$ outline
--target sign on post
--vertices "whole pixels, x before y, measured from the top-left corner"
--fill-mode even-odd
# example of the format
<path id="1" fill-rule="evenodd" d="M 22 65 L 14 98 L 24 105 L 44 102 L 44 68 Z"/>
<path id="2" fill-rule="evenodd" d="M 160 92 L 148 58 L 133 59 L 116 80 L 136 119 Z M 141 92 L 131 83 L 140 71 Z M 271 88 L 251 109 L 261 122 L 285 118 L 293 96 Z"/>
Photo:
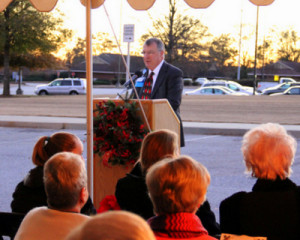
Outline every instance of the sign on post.
<path id="1" fill-rule="evenodd" d="M 134 42 L 134 24 L 124 24 L 123 38 L 123 42 Z"/>
<path id="2" fill-rule="evenodd" d="M 123 37 L 123 42 L 127 42 L 128 44 L 127 62 L 127 65 L 129 72 L 127 70 L 126 73 L 126 81 L 129 81 L 130 64 L 130 42 L 134 42 L 134 24 L 124 24 Z"/>

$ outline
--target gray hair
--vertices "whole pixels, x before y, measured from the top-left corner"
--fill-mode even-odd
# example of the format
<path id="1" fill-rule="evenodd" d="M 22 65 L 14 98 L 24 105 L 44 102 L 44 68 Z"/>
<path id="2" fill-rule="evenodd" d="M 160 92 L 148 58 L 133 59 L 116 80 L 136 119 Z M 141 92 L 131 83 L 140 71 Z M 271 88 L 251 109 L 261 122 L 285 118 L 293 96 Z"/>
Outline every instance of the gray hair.
<path id="1" fill-rule="evenodd" d="M 71 208 L 75 206 L 79 200 L 80 193 L 83 188 L 87 186 L 87 175 L 84 162 L 80 155 L 68 152 L 62 152 L 56 154 L 49 159 L 46 163 L 44 169 L 44 181 L 45 189 L 47 197 L 48 206 L 59 210 Z"/>
<path id="2" fill-rule="evenodd" d="M 149 46 L 150 45 L 154 43 L 155 45 L 156 43 L 157 48 L 159 51 L 163 51 L 163 52 L 165 51 L 165 47 L 163 42 L 159 39 L 155 38 L 150 38 L 146 40 L 144 44 L 145 45 Z"/>
<path id="3" fill-rule="evenodd" d="M 274 180 L 278 177 L 284 179 L 290 175 L 291 171 L 291 166 L 294 160 L 297 144 L 296 140 L 292 136 L 288 134 L 284 127 L 278 124 L 272 123 L 268 123 L 266 124 L 262 124 L 250 130 L 244 135 L 241 149 L 243 154 L 246 167 L 247 171 L 251 173 L 254 177 L 266 179 L 270 179 Z"/>

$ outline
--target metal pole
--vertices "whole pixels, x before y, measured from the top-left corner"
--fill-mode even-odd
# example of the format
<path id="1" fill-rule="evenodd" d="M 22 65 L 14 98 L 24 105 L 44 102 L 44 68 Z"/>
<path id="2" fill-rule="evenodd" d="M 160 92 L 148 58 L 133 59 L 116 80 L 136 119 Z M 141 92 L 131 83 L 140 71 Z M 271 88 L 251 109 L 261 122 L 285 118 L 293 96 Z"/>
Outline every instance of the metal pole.
<path id="1" fill-rule="evenodd" d="M 18 89 L 16 91 L 17 96 L 18 95 L 22 95 L 23 94 L 23 90 L 21 89 L 22 77 L 22 67 L 20 67 L 19 70 L 19 76 L 18 85 Z"/>
<path id="2" fill-rule="evenodd" d="M 87 165 L 88 185 L 88 189 L 92 199 L 93 199 L 93 142 L 93 113 L 92 109 L 93 97 L 93 93 L 92 91 L 93 87 L 92 74 L 93 70 L 92 47 L 91 21 L 91 0 L 87 0 L 86 3 L 86 71 L 87 91 L 86 98 L 87 106 L 86 113 L 87 117 L 86 122 L 87 120 Z"/>
<path id="3" fill-rule="evenodd" d="M 257 11 L 256 26 L 256 30 L 255 47 L 255 53 L 254 70 L 254 76 L 253 91 L 253 95 L 255 95 L 256 86 L 257 82 L 257 68 L 256 70 L 257 66 L 257 46 L 258 32 L 258 28 L 259 12 L 259 6 L 257 6 Z"/>
<path id="4" fill-rule="evenodd" d="M 130 42 L 128 42 L 128 47 L 127 51 L 128 49 L 127 54 L 127 64 L 129 71 L 126 71 L 126 82 L 129 81 L 130 67 Z"/>
<path id="5" fill-rule="evenodd" d="M 240 29 L 239 44 L 239 49 L 238 64 L 237 79 L 239 82 L 240 78 L 240 64 L 241 60 L 240 62 L 241 54 L 241 50 L 242 34 L 242 18 L 243 10 L 243 6 L 241 6 L 241 14 L 240 25 Z"/>

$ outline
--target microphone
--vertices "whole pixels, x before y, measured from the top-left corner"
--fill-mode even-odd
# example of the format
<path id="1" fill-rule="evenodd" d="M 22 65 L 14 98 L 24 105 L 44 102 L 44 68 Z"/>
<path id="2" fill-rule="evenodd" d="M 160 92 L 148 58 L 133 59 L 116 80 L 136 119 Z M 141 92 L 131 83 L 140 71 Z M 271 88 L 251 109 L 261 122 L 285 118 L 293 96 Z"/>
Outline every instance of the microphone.
<path id="1" fill-rule="evenodd" d="M 140 70 L 138 71 L 136 71 L 132 77 L 132 81 L 135 82 L 136 79 L 140 78 L 143 74 L 144 73 Z M 129 80 L 125 82 L 123 86 L 127 88 L 128 89 L 132 88 L 132 84 L 130 80 L 129 78 Z"/>

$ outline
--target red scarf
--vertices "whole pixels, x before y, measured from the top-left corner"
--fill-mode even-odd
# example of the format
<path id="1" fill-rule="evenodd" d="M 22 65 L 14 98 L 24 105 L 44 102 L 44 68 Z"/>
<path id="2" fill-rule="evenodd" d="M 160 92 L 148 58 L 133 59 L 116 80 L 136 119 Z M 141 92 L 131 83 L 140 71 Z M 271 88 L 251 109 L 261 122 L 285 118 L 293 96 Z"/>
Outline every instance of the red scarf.
<path id="1" fill-rule="evenodd" d="M 176 214 L 171 214 L 151 217 L 153 218 L 148 219 L 148 223 L 154 232 L 156 236 L 170 238 L 191 238 L 198 237 L 204 235 L 208 235 L 207 230 L 203 227 L 201 222 L 199 218 L 195 214 L 189 213 L 174 213 Z"/>

